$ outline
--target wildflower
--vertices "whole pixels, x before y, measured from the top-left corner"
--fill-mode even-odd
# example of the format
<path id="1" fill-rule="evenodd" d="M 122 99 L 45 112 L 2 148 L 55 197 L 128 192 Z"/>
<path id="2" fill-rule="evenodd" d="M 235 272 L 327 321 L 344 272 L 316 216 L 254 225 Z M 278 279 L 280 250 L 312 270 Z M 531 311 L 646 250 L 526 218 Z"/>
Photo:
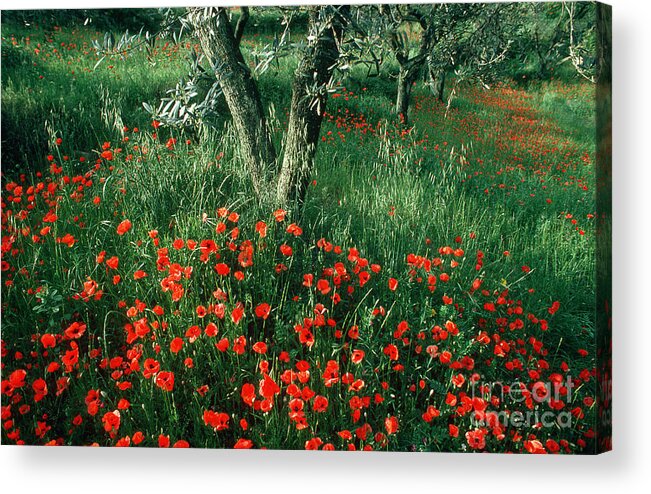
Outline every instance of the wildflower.
<path id="1" fill-rule="evenodd" d="M 263 320 L 267 319 L 270 313 L 271 309 L 270 305 L 266 303 L 260 303 L 255 309 L 255 313 L 258 318 L 262 318 Z"/>
<path id="2" fill-rule="evenodd" d="M 117 234 L 121 236 L 128 232 L 131 229 L 132 225 L 131 221 L 127 219 L 125 219 L 118 225 L 117 230 Z"/>
<path id="3" fill-rule="evenodd" d="M 174 373 L 167 371 L 162 371 L 157 374 L 155 381 L 156 385 L 162 389 L 169 392 L 173 391 L 174 385 Z"/>
<path id="4" fill-rule="evenodd" d="M 466 432 L 465 436 L 468 444 L 471 448 L 479 450 L 484 449 L 486 445 L 485 438 L 486 433 L 480 429 L 474 429 L 476 430 Z"/>
<path id="5" fill-rule="evenodd" d="M 86 325 L 82 323 L 77 322 L 73 322 L 64 332 L 65 337 L 68 339 L 78 339 L 85 333 L 86 329 Z"/>
<path id="6" fill-rule="evenodd" d="M 183 345 L 183 341 L 181 338 L 177 337 L 171 341 L 170 345 L 170 349 L 173 353 L 177 353 L 182 349 Z"/>
<path id="7" fill-rule="evenodd" d="M 391 435 L 396 433 L 398 430 L 399 425 L 397 419 L 394 415 L 390 417 L 386 418 L 384 423 L 387 434 Z"/>

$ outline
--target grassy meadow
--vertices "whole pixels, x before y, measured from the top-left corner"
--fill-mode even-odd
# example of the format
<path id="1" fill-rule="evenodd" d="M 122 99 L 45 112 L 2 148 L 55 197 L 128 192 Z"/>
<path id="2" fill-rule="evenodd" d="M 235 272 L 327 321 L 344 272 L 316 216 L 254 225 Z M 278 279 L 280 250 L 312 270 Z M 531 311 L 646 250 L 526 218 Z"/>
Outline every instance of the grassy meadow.
<path id="1" fill-rule="evenodd" d="M 143 110 L 142 102 L 156 103 L 188 70 L 186 58 L 195 40 L 161 40 L 151 58 L 139 50 L 101 63 L 90 43 L 104 34 L 88 26 L 46 29 L 2 24 L 2 444 L 17 444 L 420 451 L 470 451 L 586 454 L 595 450 L 595 148 L 594 86 L 575 77 L 541 81 L 505 80 L 488 88 L 460 84 L 448 109 L 420 79 L 414 88 L 410 129 L 400 127 L 392 113 L 395 97 L 395 64 L 388 60 L 378 77 L 367 78 L 362 68 L 347 73 L 329 99 L 314 171 L 303 210 L 263 209 L 252 198 L 252 187 L 238 155 L 238 140 L 223 102 L 223 121 L 214 129 L 178 132 L 159 125 Z M 289 57 L 258 79 L 278 143 L 286 127 L 294 58 Z M 242 43 L 244 55 L 272 38 L 272 31 L 249 29 Z"/>

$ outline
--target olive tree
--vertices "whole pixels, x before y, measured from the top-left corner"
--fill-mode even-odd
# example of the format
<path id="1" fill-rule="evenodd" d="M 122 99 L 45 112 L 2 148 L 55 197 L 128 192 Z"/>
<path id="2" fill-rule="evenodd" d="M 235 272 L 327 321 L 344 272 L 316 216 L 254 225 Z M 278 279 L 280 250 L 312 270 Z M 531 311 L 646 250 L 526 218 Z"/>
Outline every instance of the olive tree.
<path id="1" fill-rule="evenodd" d="M 415 82 L 427 72 L 432 88 L 438 98 L 443 101 L 446 73 L 454 69 L 460 75 L 459 80 L 478 79 L 487 74 L 487 69 L 500 61 L 509 44 L 502 34 L 501 26 L 505 23 L 507 5 L 499 4 L 452 4 L 440 3 L 417 5 L 380 5 L 377 22 L 382 23 L 386 41 L 397 62 L 399 68 L 397 82 L 395 113 L 406 126 L 409 122 L 408 112 L 412 88 Z"/>
<path id="2" fill-rule="evenodd" d="M 310 173 L 312 169 L 329 87 L 338 60 L 349 6 L 310 6 L 307 38 L 301 49 L 300 60 L 293 79 L 288 129 L 284 137 L 284 152 L 281 161 L 273 143 L 258 85 L 241 52 L 237 30 L 232 27 L 226 8 L 191 8 L 188 12 L 187 21 L 198 38 L 204 55 L 210 64 L 226 101 L 235 127 L 240 138 L 240 152 L 244 166 L 250 175 L 256 196 L 262 201 L 283 204 L 291 201 L 300 205 L 304 200 Z"/>

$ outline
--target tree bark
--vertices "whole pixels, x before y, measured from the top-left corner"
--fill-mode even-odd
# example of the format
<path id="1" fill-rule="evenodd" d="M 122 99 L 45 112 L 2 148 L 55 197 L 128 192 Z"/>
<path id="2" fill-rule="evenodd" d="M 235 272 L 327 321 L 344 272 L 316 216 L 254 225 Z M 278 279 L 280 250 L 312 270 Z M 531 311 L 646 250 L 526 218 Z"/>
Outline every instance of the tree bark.
<path id="1" fill-rule="evenodd" d="M 313 167 L 323 116 L 327 101 L 327 86 L 332 76 L 339 53 L 339 46 L 343 33 L 344 19 L 349 6 L 332 7 L 320 6 L 313 8 L 310 15 L 308 47 L 297 68 L 292 85 L 292 96 L 289 119 L 282 164 L 278 178 L 276 193 L 278 204 L 296 203 L 300 208 L 304 202 L 308 184 Z"/>
<path id="2" fill-rule="evenodd" d="M 403 125 L 408 125 L 408 111 L 412 85 L 412 80 L 411 82 L 407 71 L 401 68 L 400 71 L 398 81 L 398 88 L 395 108 L 395 112 Z"/>
<path id="3" fill-rule="evenodd" d="M 241 12 L 236 25 L 234 32 L 234 37 L 238 46 L 239 46 L 247 23 L 249 19 L 250 15 L 249 7 L 244 6 L 240 8 Z"/>
<path id="4" fill-rule="evenodd" d="M 191 9 L 191 18 L 203 52 L 213 67 L 230 111 L 236 129 L 240 139 L 240 152 L 243 163 L 251 177 L 254 190 L 258 198 L 262 200 L 267 196 L 270 171 L 273 167 L 276 159 L 276 154 L 267 125 L 264 109 L 257 86 L 243 57 L 225 9 L 217 8 L 216 12 L 206 12 L 204 8 Z"/>
<path id="5" fill-rule="evenodd" d="M 436 76 L 434 84 L 435 95 L 440 102 L 444 102 L 444 95 L 446 78 L 446 74 L 445 70 L 441 70 Z"/>
<path id="6" fill-rule="evenodd" d="M 402 124 L 406 126 L 409 125 L 409 118 L 408 113 L 412 88 L 420 72 L 423 62 L 420 57 L 400 66 L 398 81 L 398 88 L 395 108 L 395 112 Z"/>
<path id="7" fill-rule="evenodd" d="M 396 14 L 394 17 L 400 20 L 390 33 L 390 46 L 395 56 L 400 68 L 398 80 L 398 88 L 395 109 L 395 113 L 405 127 L 409 122 L 408 111 L 412 87 L 427 60 L 428 56 L 435 45 L 434 30 L 432 20 L 416 12 L 411 12 L 410 16 L 418 22 L 422 30 L 418 53 L 410 59 L 409 54 L 409 47 L 407 42 L 399 36 L 398 32 L 401 22 L 408 20 L 403 17 L 399 10 L 394 6 Z"/>

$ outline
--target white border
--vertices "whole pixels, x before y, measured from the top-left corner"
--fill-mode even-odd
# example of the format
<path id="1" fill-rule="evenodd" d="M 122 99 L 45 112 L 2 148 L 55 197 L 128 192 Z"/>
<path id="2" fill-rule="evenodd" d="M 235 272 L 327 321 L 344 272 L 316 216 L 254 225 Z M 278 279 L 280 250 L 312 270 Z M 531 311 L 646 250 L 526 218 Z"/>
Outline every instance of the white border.
<path id="1" fill-rule="evenodd" d="M 0 447 L 0 486 L 7 492 L 92 493 L 138 492 L 263 492 L 403 492 L 416 488 L 421 493 L 471 491 L 481 492 L 504 491 L 531 493 L 640 491 L 634 486 L 651 484 L 651 438 L 648 425 L 651 393 L 646 383 L 651 361 L 650 292 L 651 276 L 648 235 L 651 192 L 651 143 L 648 51 L 651 46 L 648 2 L 640 0 L 611 0 L 614 10 L 614 183 L 613 269 L 614 273 L 614 452 L 596 457 L 544 457 L 487 455 L 265 451 L 172 450 Z M 152 0 L 75 1 L 67 0 L 53 2 L 22 0 L 19 8 L 144 7 L 189 5 L 189 2 Z M 319 3 L 314 1 L 290 2 L 259 0 L 240 3 L 264 5 Z M 198 0 L 193 5 L 225 4 L 234 5 L 239 2 L 207 2 Z M 0 0 L 0 8 L 15 8 L 17 3 Z"/>

